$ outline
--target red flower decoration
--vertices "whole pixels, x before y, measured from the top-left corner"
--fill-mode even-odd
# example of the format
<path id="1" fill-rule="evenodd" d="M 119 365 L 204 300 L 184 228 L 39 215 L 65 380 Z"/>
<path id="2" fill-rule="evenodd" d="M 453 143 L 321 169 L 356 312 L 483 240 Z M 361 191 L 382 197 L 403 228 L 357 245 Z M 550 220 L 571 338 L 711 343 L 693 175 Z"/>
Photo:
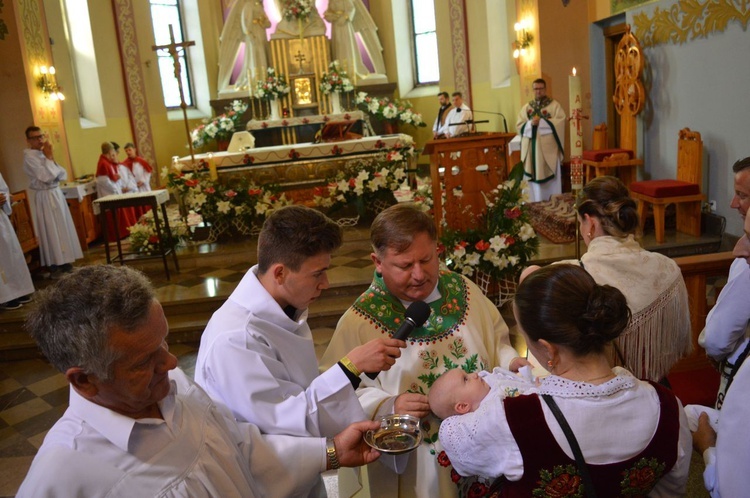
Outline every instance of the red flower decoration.
<path id="1" fill-rule="evenodd" d="M 198 164 L 199 165 L 199 169 L 208 169 L 208 164 L 206 160 L 202 159 L 201 159 Z"/>
<path id="2" fill-rule="evenodd" d="M 490 243 L 487 242 L 483 240 L 481 240 L 475 244 L 475 248 L 480 251 L 485 251 L 490 248 Z"/>
<path id="3" fill-rule="evenodd" d="M 453 483 L 457 483 L 460 481 L 461 477 L 454 469 L 451 469 L 450 476 Z"/>
<path id="4" fill-rule="evenodd" d="M 519 207 L 513 207 L 515 208 L 503 210 L 505 211 L 504 212 L 505 217 L 511 219 L 515 219 L 521 216 L 521 211 Z"/>
<path id="5" fill-rule="evenodd" d="M 282 122 L 282 125 L 286 127 L 287 125 L 288 127 L 289 123 L 285 118 Z"/>
<path id="6" fill-rule="evenodd" d="M 288 155 L 289 158 L 295 160 L 299 158 L 300 156 L 300 155 L 295 149 L 291 149 Z"/>
<path id="7" fill-rule="evenodd" d="M 334 145 L 331 150 L 331 154 L 337 156 L 342 154 L 343 152 L 343 150 L 339 147 L 336 145 Z"/>
<path id="8" fill-rule="evenodd" d="M 305 124 L 309 123 L 309 119 L 305 117 L 305 118 L 302 119 L 302 123 Z"/>
<path id="9" fill-rule="evenodd" d="M 211 194 L 215 193 L 215 189 L 212 187 L 207 187 L 204 191 L 209 194 Z"/>
<path id="10" fill-rule="evenodd" d="M 148 242 L 152 244 L 155 244 L 159 242 L 159 237 L 156 235 L 152 235 L 148 238 Z"/>
<path id="11" fill-rule="evenodd" d="M 350 187 L 354 188 L 355 186 L 356 188 L 356 179 L 354 178 L 350 178 L 348 183 Z"/>
<path id="12" fill-rule="evenodd" d="M 344 115 L 344 119 L 349 120 L 351 119 L 351 117 L 349 113 L 347 113 Z"/>
<path id="13" fill-rule="evenodd" d="M 437 456 L 437 460 L 440 465 L 444 467 L 447 467 L 451 465 L 451 464 L 450 460 L 445 451 L 441 451 Z"/>
<path id="14" fill-rule="evenodd" d="M 231 189 L 225 192 L 224 191 L 224 195 L 229 198 L 233 198 L 233 197 L 237 196 L 237 194 L 233 189 L 232 191 Z"/>
<path id="15" fill-rule="evenodd" d="M 445 253 L 446 249 L 445 245 L 441 243 L 439 243 L 438 246 L 438 254 L 441 255 Z"/>
<path id="16" fill-rule="evenodd" d="M 267 121 L 266 123 L 265 121 L 261 123 L 261 127 L 265 129 L 266 128 L 268 127 Z"/>
<path id="17" fill-rule="evenodd" d="M 506 236 L 506 240 L 505 238 L 506 243 L 508 246 L 513 245 L 516 241 L 516 239 L 514 237 L 510 236 Z"/>
<path id="18" fill-rule="evenodd" d="M 383 148 L 387 145 L 382 140 L 378 140 L 375 144 L 375 148 Z"/>
<path id="19" fill-rule="evenodd" d="M 479 498 L 485 496 L 489 490 L 487 486 L 482 483 L 478 482 L 474 482 L 470 487 L 467 496 L 470 498 Z"/>
<path id="20" fill-rule="evenodd" d="M 185 183 L 186 186 L 192 188 L 198 185 L 200 181 L 193 179 L 190 180 L 186 180 Z"/>
<path id="21" fill-rule="evenodd" d="M 327 122 L 331 119 L 326 115 L 323 116 L 323 121 L 326 122 Z"/>
<path id="22" fill-rule="evenodd" d="M 252 189 L 248 189 L 247 193 L 251 196 L 262 195 L 262 193 L 263 193 L 261 189 L 254 189 L 250 188 Z"/>
<path id="23" fill-rule="evenodd" d="M 244 163 L 247 164 L 253 164 L 255 160 L 256 159 L 252 156 L 248 154 L 245 154 L 245 155 L 243 158 Z"/>

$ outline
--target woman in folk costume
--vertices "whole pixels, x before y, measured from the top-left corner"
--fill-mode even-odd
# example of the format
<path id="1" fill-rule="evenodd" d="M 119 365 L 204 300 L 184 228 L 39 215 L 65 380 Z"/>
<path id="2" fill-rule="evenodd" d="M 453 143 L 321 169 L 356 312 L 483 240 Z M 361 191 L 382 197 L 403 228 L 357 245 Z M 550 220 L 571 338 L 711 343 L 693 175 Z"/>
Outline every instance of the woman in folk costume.
<path id="1" fill-rule="evenodd" d="M 99 159 L 96 172 L 97 196 L 100 198 L 110 195 L 119 195 L 126 193 L 130 190 L 121 177 L 117 160 L 117 155 L 114 146 L 109 142 L 104 142 L 101 146 L 102 153 Z M 109 241 L 116 241 L 128 236 L 130 232 L 126 229 L 137 222 L 137 218 L 133 208 L 117 208 L 117 230 L 115 230 L 114 221 L 109 211 L 107 214 L 107 237 Z"/>
<path id="2" fill-rule="evenodd" d="M 541 496 L 684 496 L 692 451 L 692 442 L 686 413 L 673 393 L 657 384 L 639 380 L 623 367 L 610 368 L 606 352 L 608 344 L 626 329 L 631 315 L 624 294 L 610 285 L 600 285 L 578 265 L 564 264 L 548 266 L 533 273 L 520 283 L 514 302 L 514 313 L 520 330 L 533 354 L 546 365 L 551 373 L 521 395 L 515 390 L 507 390 L 497 402 L 483 402 L 474 412 L 446 418 L 441 424 L 439 433 L 445 452 L 444 457 L 460 475 L 479 475 L 495 481 L 489 497 Z M 480 496 L 485 489 L 477 489 L 475 496 Z"/>
<path id="3" fill-rule="evenodd" d="M 618 288 L 625 294 L 632 313 L 632 319 L 627 330 L 615 343 L 619 360 L 638 377 L 655 381 L 662 379 L 679 359 L 691 351 L 691 326 L 687 290 L 679 267 L 671 258 L 643 249 L 634 237 L 639 225 L 635 201 L 629 197 L 628 189 L 617 178 L 607 176 L 594 179 L 585 186 L 577 206 L 578 218 L 583 239 L 588 248 L 579 261 L 566 262 L 580 264 L 600 284 L 608 284 Z"/>

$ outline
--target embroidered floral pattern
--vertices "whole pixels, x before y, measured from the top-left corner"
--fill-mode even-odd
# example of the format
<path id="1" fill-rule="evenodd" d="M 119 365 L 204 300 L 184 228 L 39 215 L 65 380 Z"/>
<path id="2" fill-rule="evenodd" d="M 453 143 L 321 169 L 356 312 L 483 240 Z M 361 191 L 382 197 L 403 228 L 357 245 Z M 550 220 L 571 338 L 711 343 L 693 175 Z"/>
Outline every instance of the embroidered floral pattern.
<path id="1" fill-rule="evenodd" d="M 620 484 L 622 492 L 622 496 L 641 497 L 646 497 L 664 473 L 665 468 L 665 464 L 659 461 L 655 458 L 646 459 L 642 458 L 631 468 L 623 472 L 624 477 Z"/>
<path id="2" fill-rule="evenodd" d="M 538 482 L 538 486 L 533 492 L 532 496 L 536 497 L 555 498 L 584 498 L 584 489 L 583 482 L 579 473 L 574 465 L 558 465 L 553 468 L 552 472 L 544 469 L 540 471 L 540 479 Z"/>

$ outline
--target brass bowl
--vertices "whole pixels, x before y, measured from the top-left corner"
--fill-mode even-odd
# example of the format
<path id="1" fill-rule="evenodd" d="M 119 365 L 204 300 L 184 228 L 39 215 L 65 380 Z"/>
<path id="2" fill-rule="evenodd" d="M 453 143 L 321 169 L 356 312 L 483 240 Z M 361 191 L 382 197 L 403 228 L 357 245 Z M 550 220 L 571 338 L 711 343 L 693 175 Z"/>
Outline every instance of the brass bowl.
<path id="1" fill-rule="evenodd" d="M 404 415 L 395 414 L 386 416 L 381 419 L 381 427 L 376 430 L 370 430 L 365 433 L 364 439 L 367 444 L 380 452 L 395 455 L 403 454 L 412 451 L 418 447 L 422 440 L 422 436 L 419 419 L 410 415 Z"/>

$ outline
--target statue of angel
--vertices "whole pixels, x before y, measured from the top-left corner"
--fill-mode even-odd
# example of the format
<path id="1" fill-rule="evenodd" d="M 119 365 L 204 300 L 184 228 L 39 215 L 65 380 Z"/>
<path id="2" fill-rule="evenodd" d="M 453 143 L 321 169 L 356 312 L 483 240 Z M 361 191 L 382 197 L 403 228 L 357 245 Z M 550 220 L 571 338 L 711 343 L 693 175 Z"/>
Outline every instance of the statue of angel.
<path id="1" fill-rule="evenodd" d="M 230 9 L 220 37 L 219 71 L 218 86 L 219 93 L 241 89 L 254 84 L 256 78 L 264 76 L 268 63 L 268 41 L 266 37 L 266 31 L 271 24 L 265 12 L 262 0 L 235 0 Z M 245 43 L 245 48 L 242 68 L 234 84 L 229 85 L 239 50 L 241 42 Z"/>
<path id="2" fill-rule="evenodd" d="M 377 34 L 377 28 L 366 7 L 361 0 L 330 0 L 324 18 L 331 23 L 332 58 L 339 60 L 353 78 L 359 80 L 374 74 L 385 75 L 385 66 L 382 55 L 382 46 Z M 364 63 L 357 42 L 356 33 L 360 34 L 362 41 L 375 70 L 371 73 Z"/>

